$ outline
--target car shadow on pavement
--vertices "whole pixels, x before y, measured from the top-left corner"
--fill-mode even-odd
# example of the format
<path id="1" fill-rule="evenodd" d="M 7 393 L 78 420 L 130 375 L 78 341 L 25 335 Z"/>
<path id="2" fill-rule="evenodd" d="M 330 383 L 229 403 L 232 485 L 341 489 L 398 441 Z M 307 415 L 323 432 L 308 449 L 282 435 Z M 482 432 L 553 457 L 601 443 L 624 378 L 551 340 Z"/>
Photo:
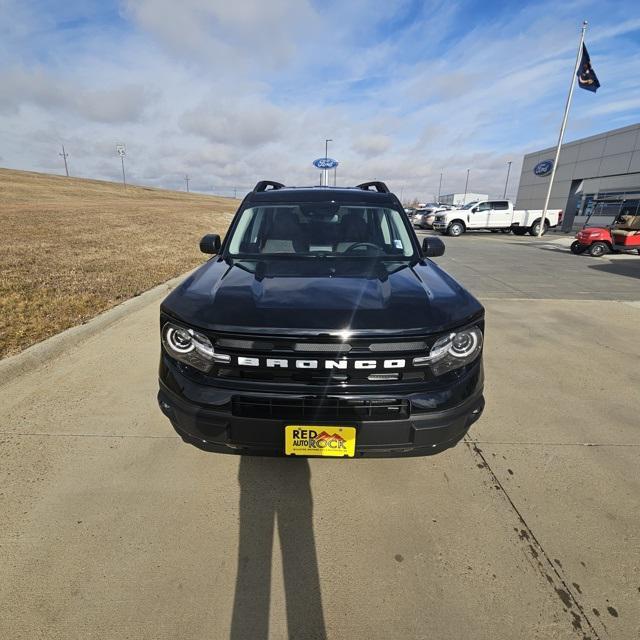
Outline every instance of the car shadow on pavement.
<path id="1" fill-rule="evenodd" d="M 322 640 L 326 638 L 317 559 L 313 530 L 313 505 L 310 484 L 310 471 L 307 459 L 286 459 L 251 457 L 242 457 L 239 464 L 240 504 L 240 526 L 237 575 L 230 638 L 234 640 L 259 640 L 268 638 L 274 529 L 277 524 L 282 556 L 288 632 L 289 638 L 305 638 Z"/>
<path id="2" fill-rule="evenodd" d="M 613 261 L 597 264 L 589 265 L 589 268 L 599 271 L 630 277 L 640 278 L 640 256 L 634 258 L 620 259 Z"/>

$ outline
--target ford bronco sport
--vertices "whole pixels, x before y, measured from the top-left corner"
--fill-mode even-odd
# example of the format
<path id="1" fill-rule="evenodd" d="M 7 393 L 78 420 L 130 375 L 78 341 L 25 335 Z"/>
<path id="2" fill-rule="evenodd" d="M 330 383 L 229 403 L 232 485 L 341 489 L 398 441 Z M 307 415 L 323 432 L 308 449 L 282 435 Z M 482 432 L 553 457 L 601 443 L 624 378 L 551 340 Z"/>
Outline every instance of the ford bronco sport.
<path id="1" fill-rule="evenodd" d="M 162 302 L 160 314 L 161 351 L 158 399 L 161 409 L 184 440 L 206 450 L 240 454 L 353 457 L 430 455 L 454 446 L 480 416 L 484 407 L 482 362 L 484 310 L 478 301 L 430 259 L 445 253 L 441 239 L 427 236 L 420 246 L 398 198 L 381 182 L 366 183 L 353 188 L 288 188 L 278 182 L 262 181 L 243 199 L 223 243 L 217 235 L 206 235 L 199 248 L 213 257 L 193 273 Z"/>

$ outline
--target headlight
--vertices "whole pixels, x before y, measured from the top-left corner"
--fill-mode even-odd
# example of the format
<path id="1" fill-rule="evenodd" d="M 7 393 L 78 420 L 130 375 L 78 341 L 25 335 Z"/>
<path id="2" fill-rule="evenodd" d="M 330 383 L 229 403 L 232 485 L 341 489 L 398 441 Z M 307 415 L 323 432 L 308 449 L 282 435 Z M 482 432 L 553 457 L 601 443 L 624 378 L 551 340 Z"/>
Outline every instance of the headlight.
<path id="1" fill-rule="evenodd" d="M 215 353 L 214 348 L 208 337 L 191 329 L 168 322 L 162 327 L 162 343 L 167 353 L 174 358 L 204 372 L 208 372 L 215 362 L 230 362 L 230 356 Z"/>
<path id="2" fill-rule="evenodd" d="M 428 356 L 414 358 L 413 362 L 414 366 L 429 366 L 434 375 L 438 376 L 466 365 L 474 361 L 481 351 L 483 342 L 482 332 L 478 327 L 474 326 L 456 332 L 452 332 L 438 339 L 431 348 Z"/>

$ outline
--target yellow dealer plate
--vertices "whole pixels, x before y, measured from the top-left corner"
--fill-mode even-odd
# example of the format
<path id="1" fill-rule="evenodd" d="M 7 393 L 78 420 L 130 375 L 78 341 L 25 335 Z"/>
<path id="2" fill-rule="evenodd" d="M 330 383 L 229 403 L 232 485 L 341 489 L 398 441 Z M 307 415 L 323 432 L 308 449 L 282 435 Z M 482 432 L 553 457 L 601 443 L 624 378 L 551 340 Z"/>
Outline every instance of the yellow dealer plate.
<path id="1" fill-rule="evenodd" d="M 355 427 L 311 426 L 287 425 L 285 429 L 285 455 L 351 457 L 355 456 L 356 431 Z"/>

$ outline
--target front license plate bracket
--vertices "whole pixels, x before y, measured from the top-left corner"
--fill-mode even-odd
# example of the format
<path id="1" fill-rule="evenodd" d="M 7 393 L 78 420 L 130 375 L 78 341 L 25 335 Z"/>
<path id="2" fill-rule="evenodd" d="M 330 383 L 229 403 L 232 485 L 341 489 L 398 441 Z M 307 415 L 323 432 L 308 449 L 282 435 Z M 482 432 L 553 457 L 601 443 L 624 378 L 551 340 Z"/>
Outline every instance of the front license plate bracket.
<path id="1" fill-rule="evenodd" d="M 285 455 L 297 456 L 328 457 L 355 457 L 356 428 L 352 426 L 293 425 L 285 425 Z"/>

